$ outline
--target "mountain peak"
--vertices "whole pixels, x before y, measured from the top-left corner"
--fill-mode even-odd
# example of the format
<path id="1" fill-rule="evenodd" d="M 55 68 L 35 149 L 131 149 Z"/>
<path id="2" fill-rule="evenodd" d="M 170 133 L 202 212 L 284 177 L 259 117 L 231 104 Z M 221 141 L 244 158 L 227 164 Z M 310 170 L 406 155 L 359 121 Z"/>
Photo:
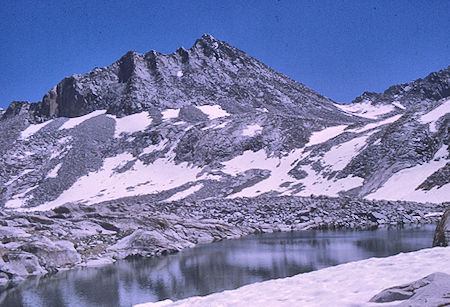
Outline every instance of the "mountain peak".
<path id="1" fill-rule="evenodd" d="M 212 35 L 208 34 L 204 34 L 200 37 L 202 38 L 197 39 L 194 45 L 196 45 L 198 43 L 213 44 L 217 43 L 221 43 L 221 41 L 213 37 Z"/>
<path id="2" fill-rule="evenodd" d="M 67 77 L 45 95 L 34 110 L 40 114 L 33 114 L 32 118 L 73 117 L 80 116 L 96 110 L 106 109 L 108 113 L 120 116 L 151 110 L 158 112 L 168 108 L 178 109 L 186 106 L 211 105 L 218 105 L 232 113 L 252 112 L 256 108 L 264 108 L 273 112 L 292 114 L 314 117 L 332 116 L 345 121 L 348 116 L 340 114 L 336 117 L 336 109 L 330 100 L 303 85 L 275 71 L 238 49 L 205 33 L 189 50 L 181 47 L 171 54 L 163 54 L 152 50 L 143 55 L 131 50 L 109 66 L 95 69 L 88 73 Z"/>

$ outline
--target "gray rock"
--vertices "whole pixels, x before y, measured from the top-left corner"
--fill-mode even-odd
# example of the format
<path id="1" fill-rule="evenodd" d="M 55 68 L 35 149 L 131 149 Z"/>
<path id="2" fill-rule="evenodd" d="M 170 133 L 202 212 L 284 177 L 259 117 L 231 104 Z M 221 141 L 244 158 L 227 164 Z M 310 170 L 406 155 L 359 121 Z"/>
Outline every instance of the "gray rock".
<path id="1" fill-rule="evenodd" d="M 408 284 L 403 285 L 386 289 L 371 298 L 369 302 L 381 303 L 403 301 L 403 302 L 394 306 L 421 306 L 425 307 L 446 306 L 450 304 L 450 275 L 438 272 L 429 275 L 421 279 Z"/>
<path id="2" fill-rule="evenodd" d="M 125 258 L 129 256 L 151 256 L 157 254 L 157 251 L 163 249 L 169 251 L 174 251 L 178 250 L 176 245 L 175 240 L 171 240 L 165 236 L 160 232 L 154 230 L 146 231 L 140 229 L 135 231 L 130 235 L 120 240 L 115 244 L 108 248 L 108 251 L 113 251 L 117 252 L 120 258 Z"/>
<path id="3" fill-rule="evenodd" d="M 450 238 L 450 207 L 445 210 L 445 211 L 441 219 L 437 225 L 434 236 L 433 245 L 434 246 L 449 246 Z"/>
<path id="4" fill-rule="evenodd" d="M 388 218 L 385 215 L 378 212 L 371 212 L 369 216 L 373 221 L 385 220 Z"/>
<path id="5" fill-rule="evenodd" d="M 0 258 L 0 272 L 7 274 L 10 278 L 14 280 L 18 278 L 21 279 L 31 275 L 42 275 L 48 272 L 45 268 L 42 267 L 37 256 L 36 256 L 31 253 L 19 251 L 9 251 L 7 252 L 2 252 L 2 256 Z"/>
<path id="6" fill-rule="evenodd" d="M 81 261 L 81 258 L 74 247 L 74 245 L 72 242 L 65 240 L 52 241 L 45 237 L 34 237 L 32 241 L 24 244 L 19 248 L 22 250 L 31 253 L 35 255 L 39 258 L 41 263 L 44 267 L 53 268 L 58 268 L 63 267 L 67 265 L 72 265 L 77 263 Z"/>

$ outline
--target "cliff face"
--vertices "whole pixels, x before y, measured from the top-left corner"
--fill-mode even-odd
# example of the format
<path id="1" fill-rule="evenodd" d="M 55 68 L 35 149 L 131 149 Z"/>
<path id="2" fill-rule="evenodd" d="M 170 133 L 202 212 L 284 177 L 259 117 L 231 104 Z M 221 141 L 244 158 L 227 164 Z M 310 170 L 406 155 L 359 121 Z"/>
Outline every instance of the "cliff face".
<path id="1" fill-rule="evenodd" d="M 448 207 L 437 226 L 436 229 L 433 242 L 433 246 L 442 246 L 444 247 L 449 246 L 450 238 L 450 207 Z"/>

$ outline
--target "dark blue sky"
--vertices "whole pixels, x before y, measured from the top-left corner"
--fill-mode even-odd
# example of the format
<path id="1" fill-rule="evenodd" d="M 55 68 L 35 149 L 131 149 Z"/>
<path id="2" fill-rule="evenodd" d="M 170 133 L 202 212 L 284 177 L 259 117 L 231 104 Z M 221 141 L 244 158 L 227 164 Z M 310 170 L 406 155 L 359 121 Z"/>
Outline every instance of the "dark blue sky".
<path id="1" fill-rule="evenodd" d="M 344 1 L 256 0 L 234 1 L 132 1 L 100 1 L 84 0 L 72 1 L 15 0 L 2 2 L 0 9 L 0 107 L 5 107 L 13 100 L 37 101 L 64 77 L 74 73 L 85 73 L 97 66 L 109 65 L 131 49 L 143 53 L 153 49 L 166 53 L 174 52 L 180 45 L 190 48 L 203 33 L 208 33 L 231 44 L 282 73 L 337 101 L 348 102 L 364 91 L 381 91 L 394 84 L 410 81 L 446 67 L 450 64 L 450 0 L 414 1 L 398 0 L 374 1 L 364 0 Z"/>

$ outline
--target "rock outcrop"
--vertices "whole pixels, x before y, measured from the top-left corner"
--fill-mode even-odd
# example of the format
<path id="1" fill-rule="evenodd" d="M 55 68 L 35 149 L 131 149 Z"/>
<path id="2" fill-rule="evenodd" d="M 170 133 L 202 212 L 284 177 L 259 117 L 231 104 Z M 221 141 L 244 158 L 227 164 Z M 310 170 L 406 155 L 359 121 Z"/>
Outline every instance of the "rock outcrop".
<path id="1" fill-rule="evenodd" d="M 409 306 L 419 306 L 426 307 L 445 306 L 450 305 L 450 299 L 449 295 L 450 291 L 450 275 L 438 272 L 429 275 L 421 279 L 411 283 L 386 289 L 373 297 L 369 302 L 380 303 L 394 302 L 403 301 L 399 304 L 395 304 L 395 306 L 400 306 L 404 307 Z"/>
<path id="2" fill-rule="evenodd" d="M 394 100 L 406 107 L 411 107 L 418 104 L 422 104 L 441 99 L 450 96 L 450 66 L 438 72 L 434 72 L 422 79 L 420 79 L 407 83 L 396 85 L 390 87 L 382 93 L 366 92 L 356 98 L 353 102 L 358 103 L 358 102 L 369 101 L 373 104 L 391 104 Z"/>
<path id="3" fill-rule="evenodd" d="M 448 207 L 437 225 L 435 233 L 433 242 L 433 246 L 449 246 L 450 242 L 450 207 Z"/>

